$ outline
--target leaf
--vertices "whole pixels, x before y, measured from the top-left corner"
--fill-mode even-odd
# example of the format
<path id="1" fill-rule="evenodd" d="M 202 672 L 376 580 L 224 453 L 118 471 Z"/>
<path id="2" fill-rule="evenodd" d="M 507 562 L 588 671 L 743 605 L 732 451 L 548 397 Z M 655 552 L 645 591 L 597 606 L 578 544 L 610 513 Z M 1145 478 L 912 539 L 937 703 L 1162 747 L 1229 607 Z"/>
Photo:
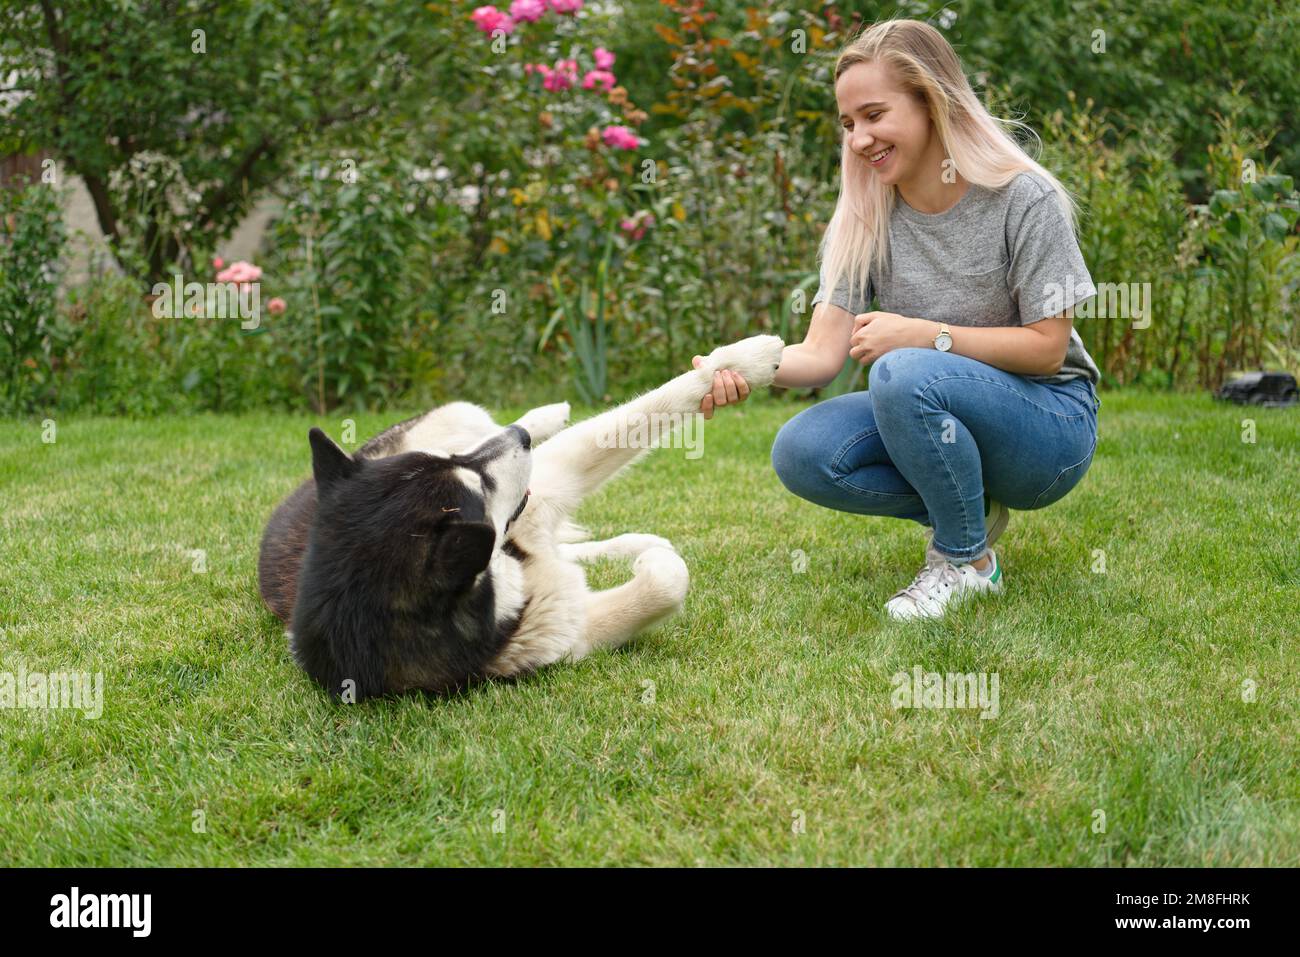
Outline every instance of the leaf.
<path id="1" fill-rule="evenodd" d="M 537 348 L 538 352 L 542 352 L 558 321 L 564 316 L 564 308 L 558 305 L 553 312 L 547 324 L 542 331 Z"/>
<path id="2" fill-rule="evenodd" d="M 1294 182 L 1292 176 L 1277 174 L 1271 174 L 1262 178 L 1261 182 L 1269 186 L 1282 195 L 1287 195 L 1291 193 L 1294 186 Z"/>
<path id="3" fill-rule="evenodd" d="M 1262 224 L 1265 236 L 1272 241 L 1281 242 L 1290 231 L 1290 225 L 1284 217 L 1278 212 L 1271 212 L 1265 216 Z"/>
<path id="4" fill-rule="evenodd" d="M 1214 215 L 1218 216 L 1229 210 L 1237 204 L 1240 198 L 1239 193 L 1234 190 L 1215 190 L 1209 206 L 1210 212 Z"/>
<path id="5" fill-rule="evenodd" d="M 1276 191 L 1274 186 L 1267 184 L 1267 179 L 1263 182 L 1257 182 L 1248 184 L 1249 188 L 1249 193 L 1255 198 L 1259 200 L 1266 201 L 1273 199 L 1276 195 Z"/>

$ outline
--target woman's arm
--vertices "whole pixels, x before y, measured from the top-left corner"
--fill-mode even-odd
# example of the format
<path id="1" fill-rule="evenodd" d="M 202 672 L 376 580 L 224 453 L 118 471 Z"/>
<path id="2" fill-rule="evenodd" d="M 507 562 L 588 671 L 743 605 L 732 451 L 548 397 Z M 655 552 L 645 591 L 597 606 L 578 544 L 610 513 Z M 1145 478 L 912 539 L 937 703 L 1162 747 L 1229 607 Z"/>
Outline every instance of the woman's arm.
<path id="1" fill-rule="evenodd" d="M 909 346 L 930 349 L 940 328 L 940 322 L 879 312 L 855 316 L 833 303 L 821 302 L 815 308 L 804 342 L 785 347 L 773 384 L 780 387 L 825 387 L 840 371 L 847 356 L 868 364 L 894 348 Z M 978 327 L 949 325 L 953 353 L 969 357 L 1012 373 L 1024 375 L 1055 375 L 1062 365 L 1069 341 L 1073 314 L 1073 307 L 1060 314 L 1018 327 Z M 748 384 L 733 371 L 715 373 L 712 391 L 701 402 L 700 410 L 710 419 L 715 408 L 745 400 L 749 394 Z M 697 365 L 703 357 L 695 356 L 692 364 Z"/>
<path id="2" fill-rule="evenodd" d="M 1055 375 L 1061 367 L 1069 344 L 1073 311 L 1073 307 L 1058 315 L 1022 326 L 980 327 L 949 325 L 953 353 L 969 357 L 1011 373 L 1023 375 Z M 877 312 L 855 316 L 849 355 L 860 363 L 870 363 L 894 348 L 907 347 L 933 348 L 933 341 L 940 329 L 940 322 Z"/>
<path id="3" fill-rule="evenodd" d="M 831 382 L 843 367 L 848 355 L 850 337 L 853 331 L 854 315 L 846 310 L 829 302 L 822 302 L 815 305 L 808 331 L 803 342 L 785 347 L 773 384 L 782 388 L 803 387 L 823 387 Z"/>
<path id="4" fill-rule="evenodd" d="M 785 346 L 773 384 L 780 387 L 821 387 L 830 383 L 841 370 L 848 355 L 850 337 L 853 331 L 854 315 L 828 301 L 815 305 L 808 332 L 803 342 Z M 737 373 L 727 370 L 715 373 L 712 391 L 702 399 L 700 410 L 709 419 L 715 408 L 745 400 L 749 394 L 748 384 Z M 703 357 L 694 356 L 693 365 L 697 366 Z"/>

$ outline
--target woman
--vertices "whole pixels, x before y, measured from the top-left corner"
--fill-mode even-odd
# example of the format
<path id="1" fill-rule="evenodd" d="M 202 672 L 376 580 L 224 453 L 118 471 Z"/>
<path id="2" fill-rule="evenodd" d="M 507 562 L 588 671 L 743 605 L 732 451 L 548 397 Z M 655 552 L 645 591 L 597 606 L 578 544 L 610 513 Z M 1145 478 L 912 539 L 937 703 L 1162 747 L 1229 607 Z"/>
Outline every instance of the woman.
<path id="1" fill-rule="evenodd" d="M 1075 238 L 1073 200 L 1056 178 L 1027 155 L 1003 129 L 1023 124 L 993 118 L 974 94 L 952 47 L 937 29 L 915 20 L 873 24 L 842 51 L 833 73 L 843 135 L 839 200 L 821 247 L 821 281 L 806 339 L 785 348 L 774 384 L 785 387 L 825 387 L 842 369 L 846 356 L 869 366 L 868 389 L 824 401 L 797 414 L 780 430 L 772 450 L 772 465 L 790 492 L 830 509 L 915 520 L 933 530 L 923 569 L 884 606 L 895 619 L 938 618 L 952 602 L 1003 588 L 1002 568 L 992 545 L 1007 526 L 1008 509 L 1038 509 L 1056 502 L 1078 484 L 1090 465 L 1096 446 L 1099 372 L 1072 325 L 1073 306 L 1096 293 Z M 748 396 L 748 385 L 732 372 L 721 372 L 700 408 L 705 415 Z M 867 312 L 874 295 L 884 311 Z"/>

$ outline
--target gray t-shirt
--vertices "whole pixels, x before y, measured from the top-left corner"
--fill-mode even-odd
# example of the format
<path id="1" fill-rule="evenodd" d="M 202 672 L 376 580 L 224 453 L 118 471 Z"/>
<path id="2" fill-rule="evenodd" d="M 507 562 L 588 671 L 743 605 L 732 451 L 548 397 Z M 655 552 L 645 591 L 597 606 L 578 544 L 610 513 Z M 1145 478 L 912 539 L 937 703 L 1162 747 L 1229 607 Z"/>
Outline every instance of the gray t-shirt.
<path id="1" fill-rule="evenodd" d="M 960 326 L 999 326 L 1024 325 L 1055 315 L 1097 293 L 1069 224 L 1050 186 L 1035 173 L 1021 172 L 1004 189 L 989 189 L 972 184 L 953 207 L 936 215 L 918 212 L 897 196 L 889 227 L 889 269 L 879 276 L 871 274 L 866 295 L 849 296 L 850 280 L 843 278 L 830 302 L 856 315 L 868 311 L 873 295 L 879 296 L 880 310 Z M 1030 380 L 1061 383 L 1085 376 L 1096 386 L 1101 374 L 1073 328 L 1064 362 L 1057 375 L 1024 377 Z M 823 264 L 820 286 L 812 304 L 828 299 Z"/>

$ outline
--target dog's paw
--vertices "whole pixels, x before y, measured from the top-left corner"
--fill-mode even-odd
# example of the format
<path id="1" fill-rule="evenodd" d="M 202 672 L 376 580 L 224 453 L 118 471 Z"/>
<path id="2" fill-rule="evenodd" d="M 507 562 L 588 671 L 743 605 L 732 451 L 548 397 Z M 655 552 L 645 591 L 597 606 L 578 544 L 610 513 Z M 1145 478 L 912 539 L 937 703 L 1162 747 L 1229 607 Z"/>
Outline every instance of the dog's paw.
<path id="1" fill-rule="evenodd" d="M 726 369 L 738 372 L 752 389 L 764 387 L 771 384 L 781 359 L 784 343 L 777 335 L 761 335 L 747 338 L 735 343 L 717 348 L 706 357 L 700 367 L 710 374 Z"/>
<path id="2" fill-rule="evenodd" d="M 614 539 L 621 555 L 634 558 L 651 548 L 661 548 L 676 552 L 673 544 L 668 540 L 662 537 L 650 534 L 636 533 L 625 533 Z"/>
<path id="3" fill-rule="evenodd" d="M 685 561 L 674 551 L 657 547 L 648 549 L 637 558 L 633 565 L 634 579 L 663 602 L 680 606 L 684 600 L 689 587 L 689 574 Z"/>
<path id="4" fill-rule="evenodd" d="M 532 409 L 523 415 L 516 423 L 529 432 L 534 445 L 541 443 L 569 425 L 570 407 L 569 402 L 561 402 Z"/>

